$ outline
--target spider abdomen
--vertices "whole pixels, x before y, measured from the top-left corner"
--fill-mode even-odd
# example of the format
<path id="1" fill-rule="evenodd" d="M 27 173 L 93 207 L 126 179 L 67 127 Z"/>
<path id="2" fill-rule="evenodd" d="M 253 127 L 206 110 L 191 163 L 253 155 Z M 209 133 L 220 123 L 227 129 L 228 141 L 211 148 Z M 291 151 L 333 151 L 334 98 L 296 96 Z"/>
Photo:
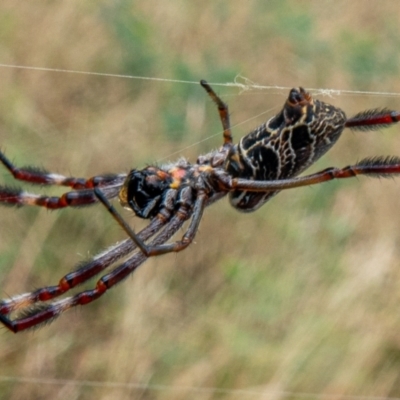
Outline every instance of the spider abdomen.
<path id="1" fill-rule="evenodd" d="M 233 147 L 228 155 L 225 168 L 230 175 L 235 177 L 260 181 L 273 181 L 295 177 L 316 161 L 331 148 L 338 139 L 345 126 L 346 117 L 343 111 L 333 106 L 317 100 L 313 100 L 311 96 L 301 88 L 291 91 L 282 111 L 258 128 L 242 138 L 239 144 Z M 236 190 L 230 193 L 230 201 L 232 206 L 244 212 L 250 212 L 256 210 L 278 192 L 274 191 L 260 193 L 252 191 Z"/>

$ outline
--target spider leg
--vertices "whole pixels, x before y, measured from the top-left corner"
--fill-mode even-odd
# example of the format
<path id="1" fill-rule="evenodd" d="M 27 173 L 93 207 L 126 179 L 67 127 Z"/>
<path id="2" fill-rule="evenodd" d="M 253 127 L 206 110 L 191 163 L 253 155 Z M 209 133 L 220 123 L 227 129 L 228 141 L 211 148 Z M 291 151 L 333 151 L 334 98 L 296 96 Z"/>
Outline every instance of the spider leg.
<path id="1" fill-rule="evenodd" d="M 92 189 L 72 191 L 65 193 L 60 196 L 55 196 L 39 195 L 27 192 L 19 188 L 14 188 L 6 186 L 0 186 L 0 204 L 14 206 L 23 206 L 27 205 L 32 206 L 41 206 L 50 209 L 58 209 L 66 207 L 76 207 L 93 204 L 97 202 L 97 199 Z"/>
<path id="2" fill-rule="evenodd" d="M 375 109 L 363 111 L 357 114 L 353 117 L 346 120 L 345 125 L 347 127 L 354 130 L 377 130 L 384 127 L 387 127 L 395 123 L 400 122 L 400 112 L 387 109 Z"/>
<path id="3" fill-rule="evenodd" d="M 367 158 L 362 160 L 356 164 L 341 168 L 332 167 L 316 173 L 300 177 L 271 181 L 255 181 L 238 178 L 231 178 L 225 173 L 217 176 L 224 187 L 230 190 L 240 190 L 254 192 L 264 192 L 287 189 L 317 184 L 335 179 L 350 178 L 359 175 L 368 175 L 374 177 L 389 177 L 392 175 L 400 174 L 400 157 L 383 157 Z"/>
<path id="4" fill-rule="evenodd" d="M 37 326 L 43 323 L 49 322 L 58 316 L 63 312 L 73 307 L 80 305 L 85 305 L 97 299 L 105 293 L 110 288 L 124 279 L 139 267 L 148 258 L 141 252 L 137 252 L 108 274 L 102 277 L 96 284 L 95 288 L 90 290 L 86 290 L 73 296 L 62 299 L 49 304 L 39 304 L 25 310 L 21 317 L 13 320 L 10 319 L 4 315 L 0 314 L 0 322 L 14 333 Z M 162 244 L 169 240 L 181 227 L 185 221 L 181 216 L 180 208 L 185 208 L 185 205 L 181 205 L 177 212 L 165 226 L 160 233 L 150 244 L 150 246 L 157 246 Z"/>
<path id="5" fill-rule="evenodd" d="M 6 315 L 19 309 L 30 306 L 34 303 L 41 301 L 42 302 L 50 300 L 63 294 L 78 285 L 88 280 L 101 272 L 108 267 L 114 262 L 132 252 L 136 247 L 129 238 L 106 249 L 104 252 L 85 262 L 78 264 L 77 268 L 63 277 L 57 285 L 44 287 L 31 292 L 18 295 L 8 299 L 4 299 L 0 301 L 0 315 Z"/>
<path id="6" fill-rule="evenodd" d="M 94 189 L 83 189 L 70 191 L 65 193 L 60 196 L 54 196 L 40 195 L 24 191 L 24 189 L 7 186 L 0 186 L 0 204 L 12 206 L 23 206 L 27 205 L 32 206 L 39 206 L 54 210 L 67 207 L 76 207 L 94 204 L 98 201 L 94 193 Z M 124 181 L 119 177 L 113 179 L 112 183 L 105 184 L 104 180 L 101 187 L 107 198 L 112 198 L 117 196 Z"/>
<path id="7" fill-rule="evenodd" d="M 49 172 L 47 170 L 35 167 L 28 166 L 20 168 L 15 166 L 5 155 L 4 153 L 0 151 L 0 161 L 13 176 L 17 180 L 25 181 L 34 184 L 67 186 L 76 189 L 89 189 L 100 186 L 108 186 L 118 184 L 122 184 L 127 174 L 109 174 L 96 176 L 86 179 L 84 178 L 68 177 L 58 174 Z"/>
<path id="8" fill-rule="evenodd" d="M 75 270 L 64 276 L 57 285 L 41 288 L 29 293 L 25 293 L 11 298 L 0 301 L 0 314 L 6 315 L 18 309 L 29 306 L 40 301 L 42 302 L 50 300 L 63 294 L 78 285 L 85 282 L 101 272 L 115 262 L 131 253 L 137 246 L 131 239 L 127 239 L 110 247 L 90 260 L 80 263 Z M 167 196 L 161 206 L 160 212 L 151 220 L 150 224 L 136 235 L 143 241 L 146 241 L 162 229 L 170 219 L 173 209 L 170 204 L 173 203 L 175 193 L 171 193 L 168 198 Z"/>
<path id="9" fill-rule="evenodd" d="M 184 234 L 181 240 L 169 244 L 153 245 L 146 245 L 144 241 L 138 236 L 117 211 L 102 193 L 100 189 L 95 189 L 94 191 L 96 195 L 113 217 L 138 247 L 146 257 L 149 257 L 163 254 L 171 252 L 178 252 L 186 248 L 193 240 L 198 228 L 208 197 L 204 192 L 200 191 L 199 192 L 193 208 L 192 218 L 189 226 L 187 230 Z M 179 193 L 180 198 L 176 201 L 182 204 L 182 207 L 177 211 L 176 216 L 184 221 L 188 219 L 191 212 L 192 204 L 192 189 L 189 187 L 184 187 Z"/>
<path id="10" fill-rule="evenodd" d="M 156 245 L 152 244 L 148 246 L 149 256 L 155 256 L 172 252 L 178 252 L 183 250 L 190 244 L 191 244 L 198 230 L 199 224 L 201 220 L 208 196 L 204 193 L 200 192 L 198 195 L 194 205 L 191 220 L 188 228 L 180 240 L 172 243 Z M 184 220 L 188 219 L 187 210 L 182 210 L 181 215 L 178 214 L 177 216 Z"/>
<path id="11" fill-rule="evenodd" d="M 200 83 L 202 87 L 203 87 L 214 102 L 218 106 L 218 110 L 221 121 L 222 122 L 223 130 L 224 147 L 231 147 L 233 139 L 232 136 L 230 122 L 229 117 L 229 113 L 227 104 L 223 102 L 220 98 L 214 91 L 211 87 L 205 80 L 201 80 Z"/>
<path id="12" fill-rule="evenodd" d="M 9 299 L 4 299 L 0 301 L 0 314 L 6 315 L 17 310 L 31 305 L 40 301 L 42 302 L 50 300 L 59 296 L 70 290 L 76 286 L 85 282 L 109 267 L 113 263 L 131 253 L 137 246 L 129 239 L 127 239 L 108 248 L 102 253 L 96 256 L 92 259 L 83 263 L 78 264 L 77 268 L 63 277 L 57 285 L 44 287 L 31 292 L 15 296 Z M 152 228 L 147 232 L 141 231 L 140 236 L 144 238 L 151 236 L 151 232 L 154 228 L 159 227 L 158 220 L 154 220 L 154 224 L 148 226 L 145 230 Z"/>

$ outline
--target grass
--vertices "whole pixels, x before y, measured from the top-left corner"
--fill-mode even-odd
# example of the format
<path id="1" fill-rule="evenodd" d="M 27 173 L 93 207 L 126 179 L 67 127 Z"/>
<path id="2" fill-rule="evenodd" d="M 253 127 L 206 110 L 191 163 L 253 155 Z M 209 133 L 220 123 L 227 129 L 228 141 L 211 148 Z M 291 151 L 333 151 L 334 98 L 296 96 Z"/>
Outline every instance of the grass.
<path id="1" fill-rule="evenodd" d="M 399 181 L 362 178 L 283 192 L 255 214 L 238 214 L 224 200 L 207 210 L 195 243 L 183 253 L 151 259 L 125 282 L 89 306 L 69 312 L 50 325 L 18 336 L 2 331 L 0 343 L 0 375 L 16 378 L 0 381 L 0 399 L 68 398 L 215 399 L 288 398 L 329 396 L 360 396 L 399 397 L 400 255 Z M 396 1 L 366 2 L 277 1 L 183 2 L 164 2 L 45 2 L 1 5 L 0 63 L 195 81 L 232 82 L 238 73 L 262 85 L 400 93 L 399 13 Z M 55 172 L 84 176 L 106 172 L 123 171 L 184 156 L 191 160 L 222 143 L 217 112 L 200 86 L 167 82 L 1 68 L 0 115 L 0 147 L 19 165 L 39 165 Z M 76 264 L 125 236 L 101 207 L 76 210 L 0 209 L 0 279 L 3 297 L 56 282 Z M 215 87 L 229 105 L 236 139 L 265 120 L 280 108 L 288 92 L 276 89 L 240 92 L 237 88 Z M 372 155 L 399 154 L 398 126 L 381 132 L 344 134 L 342 140 L 312 170 L 346 165 Z M 364 109 L 379 107 L 400 108 L 398 96 L 355 95 L 318 96 L 344 109 L 350 115 Z M 25 377 L 60 381 L 56 384 L 25 381 Z M 5 172 L 1 172 L 1 183 L 13 182 Z M 125 213 L 137 230 L 141 222 Z M 89 381 L 103 382 L 104 386 L 90 385 Z"/>

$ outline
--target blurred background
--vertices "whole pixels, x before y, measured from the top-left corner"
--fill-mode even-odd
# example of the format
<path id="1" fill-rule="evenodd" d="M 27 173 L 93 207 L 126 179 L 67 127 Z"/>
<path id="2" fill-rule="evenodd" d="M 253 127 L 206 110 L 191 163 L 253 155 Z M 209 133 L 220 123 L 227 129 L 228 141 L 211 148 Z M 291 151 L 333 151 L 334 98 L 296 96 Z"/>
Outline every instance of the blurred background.
<path id="1" fill-rule="evenodd" d="M 283 192 L 254 214 L 239 214 L 224 200 L 207 209 L 194 244 L 183 252 L 151 259 L 123 283 L 89 306 L 70 311 L 46 327 L 16 335 L 0 330 L 0 399 L 262 399 L 400 397 L 400 180 L 358 178 Z M 398 1 L 293 0 L 135 1 L 41 1 L 0 3 L 0 63 L 16 67 L 0 67 L 0 147 L 18 165 L 38 165 L 54 172 L 86 177 L 106 172 L 124 172 L 150 164 L 171 161 L 183 156 L 194 162 L 197 156 L 222 144 L 221 126 L 215 107 L 198 84 L 172 82 L 168 80 L 253 83 L 271 88 L 262 89 L 213 86 L 229 106 L 236 140 L 279 111 L 291 87 L 301 85 L 351 115 L 365 109 L 385 107 L 400 110 L 400 11 Z M 42 208 L 0 208 L 0 298 L 56 283 L 78 263 L 126 237 L 102 206 L 50 212 Z M 316 171 L 331 166 L 344 166 L 373 155 L 400 155 L 400 126 L 381 131 L 353 133 L 346 131 L 334 149 L 308 171 Z M 17 68 L 23 66 L 145 77 L 149 80 Z M 57 195 L 64 190 L 21 185 L 27 190 Z M 122 211 L 137 230 L 143 225 L 132 213 Z M 13 183 L 3 167 L 0 183 Z M 324 89 L 343 90 L 330 96 L 321 94 Z"/>

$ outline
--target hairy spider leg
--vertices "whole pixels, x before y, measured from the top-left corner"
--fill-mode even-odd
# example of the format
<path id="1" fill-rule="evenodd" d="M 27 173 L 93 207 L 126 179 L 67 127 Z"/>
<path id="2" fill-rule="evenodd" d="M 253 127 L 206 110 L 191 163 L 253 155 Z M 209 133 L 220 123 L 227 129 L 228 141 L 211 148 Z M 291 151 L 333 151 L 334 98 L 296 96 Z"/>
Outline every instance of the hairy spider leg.
<path id="1" fill-rule="evenodd" d="M 40 195 L 24 191 L 23 189 L 5 186 L 0 186 L 0 203 L 4 205 L 13 206 L 41 206 L 53 210 L 68 207 L 76 207 L 90 205 L 96 203 L 97 199 L 92 189 L 86 189 L 67 192 L 59 196 L 54 196 Z M 116 197 L 119 191 L 116 191 L 112 197 Z"/>
<path id="2" fill-rule="evenodd" d="M 282 190 L 317 184 L 336 179 L 349 178 L 359 175 L 369 175 L 373 177 L 388 177 L 391 175 L 400 174 L 400 157 L 379 157 L 362 159 L 359 163 L 342 168 L 331 167 L 316 173 L 300 177 L 271 181 L 256 181 L 239 178 L 232 178 L 226 173 L 217 175 L 217 179 L 219 179 L 222 185 L 229 190 L 243 190 L 257 192 L 261 192 Z"/>
<path id="3" fill-rule="evenodd" d="M 25 310 L 22 316 L 13 320 L 9 319 L 4 315 L 0 314 L 0 322 L 11 331 L 15 333 L 27 329 L 38 326 L 43 323 L 50 322 L 66 310 L 79 305 L 85 305 L 97 299 L 113 286 L 120 282 L 138 268 L 148 258 L 141 252 L 137 252 L 131 257 L 108 274 L 103 276 L 96 284 L 95 288 L 90 290 L 86 290 L 73 296 L 58 300 L 50 304 L 37 304 Z M 182 204 L 177 212 L 165 226 L 161 232 L 150 244 L 150 246 L 157 246 L 169 240 L 182 226 L 185 220 L 182 216 L 187 215 L 187 211 L 181 210 L 186 208 L 186 204 Z"/>
<path id="4" fill-rule="evenodd" d="M 31 292 L 15 296 L 9 299 L 4 299 L 0 301 L 0 314 L 6 315 L 17 310 L 31 305 L 34 303 L 47 301 L 62 295 L 76 286 L 85 282 L 100 273 L 112 264 L 135 250 L 136 246 L 130 239 L 128 239 L 109 247 L 103 252 L 89 260 L 78 264 L 75 270 L 67 274 L 61 279 L 57 285 L 44 287 Z M 155 219 L 152 224 L 145 228 L 139 235 L 144 239 L 152 236 L 155 232 L 161 228 L 159 223 L 160 221 Z"/>
<path id="5" fill-rule="evenodd" d="M 0 185 L 0 202 L 4 205 L 11 205 L 21 206 L 26 205 L 41 206 L 50 209 L 58 209 L 66 207 L 77 207 L 96 203 L 97 199 L 93 192 L 93 188 L 102 187 L 109 198 L 116 197 L 126 177 L 126 174 L 112 174 L 96 176 L 86 179 L 82 178 L 66 177 L 58 174 L 50 173 L 45 170 L 33 167 L 25 167 L 19 168 L 13 165 L 9 159 L 0 151 L 0 161 L 8 170 L 13 176 L 17 180 L 28 182 L 32 184 L 47 185 L 68 186 L 76 190 L 65 193 L 60 196 L 54 196 L 40 195 L 27 192 L 20 188 L 5 186 Z"/>
<path id="6" fill-rule="evenodd" d="M 29 293 L 22 294 L 5 300 L 0 300 L 0 314 L 6 315 L 18 309 L 29 306 L 36 302 L 42 302 L 50 300 L 63 294 L 78 285 L 85 282 L 101 272 L 112 264 L 135 250 L 136 245 L 131 239 L 127 239 L 108 248 L 101 253 L 93 257 L 92 259 L 79 264 L 75 270 L 67 274 L 59 281 L 58 285 L 41 288 Z M 153 236 L 162 229 L 171 218 L 173 209 L 173 205 L 176 195 L 175 191 L 171 191 L 168 196 L 165 196 L 158 213 L 151 221 L 149 225 L 137 234 L 139 240 L 144 242 Z"/>
<path id="7" fill-rule="evenodd" d="M 379 129 L 383 127 L 387 127 L 395 123 L 400 122 L 400 112 L 396 111 L 392 111 L 388 109 L 374 109 L 361 112 L 357 114 L 354 117 L 347 119 L 344 126 L 354 130 L 375 130 Z"/>
<path id="8" fill-rule="evenodd" d="M 108 174 L 96 176 L 86 179 L 84 178 L 68 177 L 58 174 L 49 172 L 47 170 L 35 167 L 29 166 L 19 168 L 12 164 L 10 160 L 6 157 L 4 153 L 0 151 L 0 162 L 5 166 L 15 179 L 28 182 L 32 184 L 67 186 L 76 189 L 91 189 L 96 187 L 114 185 L 122 182 L 126 178 L 126 174 Z"/>
<path id="9" fill-rule="evenodd" d="M 331 167 L 313 174 L 304 176 L 286 179 L 270 181 L 259 181 L 240 178 L 233 178 L 225 172 L 216 174 L 216 178 L 220 181 L 222 187 L 228 190 L 237 190 L 261 192 L 281 190 L 317 184 L 336 179 L 340 179 L 354 177 L 358 175 L 369 175 L 373 177 L 388 177 L 392 175 L 400 174 L 400 157 L 394 156 L 378 157 L 366 158 L 355 164 L 343 168 Z M 396 123 L 400 122 L 400 112 L 384 109 L 373 109 L 364 111 L 357 114 L 353 117 L 346 120 L 345 126 L 353 130 L 377 130 L 388 127 Z"/>
<path id="10" fill-rule="evenodd" d="M 230 122 L 229 117 L 229 113 L 227 104 L 223 102 L 220 98 L 214 91 L 211 87 L 205 80 L 201 80 L 200 83 L 217 106 L 221 122 L 222 122 L 223 130 L 224 147 L 228 147 L 232 146 L 233 137 L 232 136 Z"/>

